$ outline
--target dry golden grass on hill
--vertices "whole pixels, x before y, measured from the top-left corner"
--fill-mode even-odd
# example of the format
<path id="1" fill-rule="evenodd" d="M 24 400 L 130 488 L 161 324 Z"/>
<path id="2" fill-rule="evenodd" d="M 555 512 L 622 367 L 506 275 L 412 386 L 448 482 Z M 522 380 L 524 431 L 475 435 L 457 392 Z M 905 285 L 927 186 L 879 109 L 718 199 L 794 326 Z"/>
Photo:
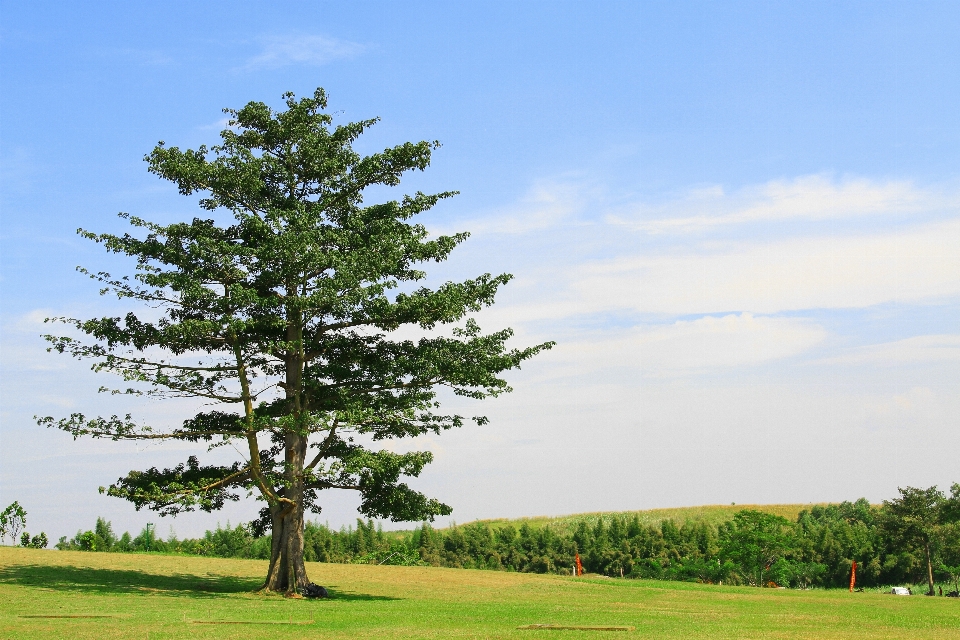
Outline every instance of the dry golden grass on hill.
<path id="1" fill-rule="evenodd" d="M 763 505 L 747 504 L 711 505 L 631 511 L 586 513 L 558 516 L 540 516 L 511 519 L 491 519 L 475 521 L 494 527 L 509 525 L 518 527 L 525 523 L 534 528 L 551 525 L 564 530 L 583 521 L 594 523 L 599 517 L 622 516 L 632 517 L 636 515 L 643 524 L 656 524 L 664 520 L 672 520 L 679 525 L 688 520 L 708 522 L 715 525 L 732 519 L 735 513 L 745 509 L 756 510 L 784 517 L 794 522 L 799 513 L 818 505 L 823 506 L 828 503 L 814 503 L 812 504 L 783 504 Z"/>

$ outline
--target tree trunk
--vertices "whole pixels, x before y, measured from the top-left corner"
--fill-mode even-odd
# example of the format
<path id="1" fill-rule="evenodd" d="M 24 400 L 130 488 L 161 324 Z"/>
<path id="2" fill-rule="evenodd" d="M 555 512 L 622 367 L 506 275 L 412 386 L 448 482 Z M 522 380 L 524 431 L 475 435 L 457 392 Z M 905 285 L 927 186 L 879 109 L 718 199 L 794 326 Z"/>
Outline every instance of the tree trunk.
<path id="1" fill-rule="evenodd" d="M 271 505 L 272 529 L 271 559 L 264 588 L 271 591 L 297 593 L 309 584 L 304 563 L 304 470 L 309 437 L 288 431 L 284 437 L 285 465 L 284 477 L 286 485 L 280 494 L 294 503 Z M 297 309 L 288 307 L 286 337 L 290 346 L 285 359 L 285 390 L 290 416 L 298 419 L 304 409 L 301 396 L 302 388 L 302 371 L 304 364 L 303 343 L 303 314 Z M 295 283 L 288 282 L 287 287 L 288 296 L 294 297 L 299 294 Z"/>
<path id="2" fill-rule="evenodd" d="M 925 545 L 927 565 L 927 569 L 929 590 L 928 595 L 932 596 L 935 595 L 934 586 L 934 581 L 932 569 L 931 552 L 929 539 Z"/>
<path id="3" fill-rule="evenodd" d="M 266 580 L 263 588 L 270 591 L 289 593 L 296 593 L 309 584 L 304 562 L 304 538 L 303 534 L 304 516 L 304 494 L 303 471 L 307 446 L 307 438 L 294 434 L 286 434 L 286 462 L 287 470 L 285 474 L 288 485 L 280 495 L 293 501 L 294 505 L 282 503 L 271 506 L 272 532 L 271 557 Z"/>
<path id="4" fill-rule="evenodd" d="M 298 506 L 284 510 L 284 505 L 271 506 L 272 526 L 272 535 L 271 556 L 266 580 L 263 588 L 270 591 L 288 593 L 295 593 L 309 584 L 304 561 L 303 513 L 302 502 L 298 502 Z"/>

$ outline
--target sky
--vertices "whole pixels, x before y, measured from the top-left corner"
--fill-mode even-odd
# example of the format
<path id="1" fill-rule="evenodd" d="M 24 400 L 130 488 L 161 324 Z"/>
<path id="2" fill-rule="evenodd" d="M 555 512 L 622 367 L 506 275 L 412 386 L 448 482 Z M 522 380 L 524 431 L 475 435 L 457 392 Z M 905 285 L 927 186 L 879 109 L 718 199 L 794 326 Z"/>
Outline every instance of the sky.
<path id="1" fill-rule="evenodd" d="M 29 531 L 69 537 L 102 516 L 134 534 L 150 521 L 181 536 L 251 520 L 260 506 L 247 499 L 216 513 L 163 518 L 96 491 L 131 470 L 174 465 L 200 450 L 183 443 L 145 444 L 78 440 L 37 426 L 32 416 L 131 412 L 150 424 L 178 424 L 197 407 L 186 402 L 123 402 L 96 392 L 110 381 L 62 355 L 45 353 L 46 316 L 93 317 L 131 309 L 99 294 L 75 267 L 129 274 L 133 265 L 76 236 L 76 228 L 122 233 L 121 211 L 161 222 L 191 219 L 198 203 L 147 172 L 143 157 L 159 140 L 182 147 L 216 144 L 225 108 L 257 100 L 281 108 L 284 91 L 306 96 L 322 85 L 338 122 L 382 118 L 355 146 L 365 154 L 407 141 L 441 140 L 428 171 L 407 176 L 398 189 L 370 192 L 368 203 L 415 191 L 460 190 L 420 220 L 434 233 L 472 232 L 448 262 L 429 269 L 429 283 L 509 271 L 515 278 L 477 319 L 486 330 L 514 327 L 517 347 L 554 339 L 558 346 L 508 375 L 514 393 L 481 403 L 443 395 L 449 410 L 488 416 L 492 422 L 402 445 L 432 451 L 436 459 L 412 485 L 453 506 L 452 521 L 710 504 L 806 503 L 895 497 L 898 486 L 946 487 L 960 480 L 960 54 L 960 5 L 953 2 L 185 2 L 0 2 L 0 503 L 25 506 Z M 329 495 L 319 520 L 337 527 L 356 521 L 356 495 Z"/>

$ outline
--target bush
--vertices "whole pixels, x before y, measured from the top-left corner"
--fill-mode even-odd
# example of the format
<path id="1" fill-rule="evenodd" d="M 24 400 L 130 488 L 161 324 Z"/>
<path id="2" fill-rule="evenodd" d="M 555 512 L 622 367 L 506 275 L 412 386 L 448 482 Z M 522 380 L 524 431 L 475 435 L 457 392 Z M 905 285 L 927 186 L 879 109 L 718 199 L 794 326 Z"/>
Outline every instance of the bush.
<path id="1" fill-rule="evenodd" d="M 87 531 L 82 533 L 78 533 L 76 540 L 77 546 L 81 551 L 106 551 L 106 550 L 96 534 L 92 531 Z"/>
<path id="2" fill-rule="evenodd" d="M 36 548 L 41 549 L 47 547 L 48 541 L 46 534 L 42 532 L 38 536 L 34 536 L 31 538 L 30 534 L 24 531 L 20 539 L 20 546 Z"/>

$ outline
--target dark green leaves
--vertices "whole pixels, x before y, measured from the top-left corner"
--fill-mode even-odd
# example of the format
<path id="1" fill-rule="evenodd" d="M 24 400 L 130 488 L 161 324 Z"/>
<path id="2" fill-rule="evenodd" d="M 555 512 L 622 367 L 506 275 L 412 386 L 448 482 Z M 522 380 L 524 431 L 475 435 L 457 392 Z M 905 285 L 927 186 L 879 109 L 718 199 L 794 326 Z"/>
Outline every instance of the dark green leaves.
<path id="1" fill-rule="evenodd" d="M 250 475 L 236 463 L 230 467 L 216 466 L 201 466 L 196 457 L 190 456 L 186 464 L 181 464 L 172 469 L 159 470 L 155 467 L 142 472 L 134 471 L 107 488 L 100 487 L 101 493 L 126 499 L 133 503 L 138 511 L 145 506 L 166 515 L 174 515 L 181 512 L 200 509 L 208 512 L 222 508 L 226 501 L 236 501 L 240 496 L 229 488 L 243 484 Z"/>
<path id="2" fill-rule="evenodd" d="M 911 487 L 899 488 L 900 498 L 884 502 L 884 517 L 881 524 L 889 537 L 901 540 L 905 544 L 918 541 L 925 542 L 929 540 L 937 526 L 952 519 L 955 504 L 947 499 L 936 486 L 925 489 Z"/>
<path id="3" fill-rule="evenodd" d="M 113 440 L 130 439 L 149 439 L 156 436 L 149 427 L 141 426 L 134 422 L 130 413 L 122 418 L 114 415 L 107 419 L 101 417 L 87 418 L 83 413 L 73 413 L 70 417 L 58 420 L 50 416 L 40 418 L 36 417 L 38 425 L 60 429 L 71 434 L 75 439 L 82 436 L 91 436 L 97 438 L 108 438 Z"/>
<path id="4" fill-rule="evenodd" d="M 371 517 L 388 518 L 397 521 L 431 520 L 438 515 L 447 515 L 453 511 L 450 507 L 411 489 L 406 484 L 398 482 L 401 475 L 417 477 L 424 466 L 432 460 L 432 454 L 428 452 L 416 452 L 405 454 L 396 454 L 385 451 L 376 452 L 357 452 L 346 461 L 347 469 L 359 477 L 359 488 L 363 497 L 359 511 Z"/>

